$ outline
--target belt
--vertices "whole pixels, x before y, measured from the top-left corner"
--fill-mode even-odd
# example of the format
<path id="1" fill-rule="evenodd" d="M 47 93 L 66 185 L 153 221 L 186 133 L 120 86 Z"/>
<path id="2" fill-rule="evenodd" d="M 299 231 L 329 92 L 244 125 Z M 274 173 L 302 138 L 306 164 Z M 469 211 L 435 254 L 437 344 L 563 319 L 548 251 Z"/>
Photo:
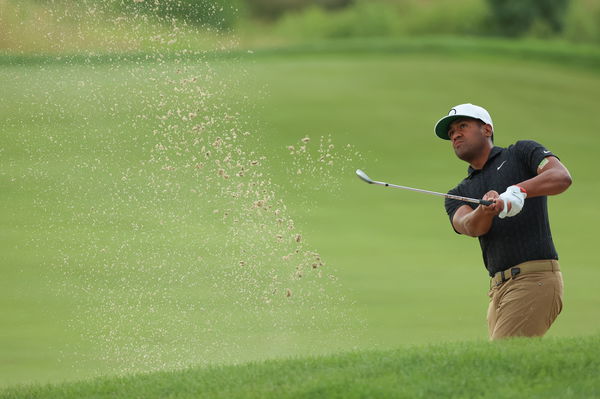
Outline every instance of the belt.
<path id="1" fill-rule="evenodd" d="M 536 272 L 555 271 L 560 271 L 559 264 L 557 260 L 536 260 L 522 263 L 506 270 L 498 272 L 491 278 L 491 285 L 496 286 L 500 285 L 512 278 L 516 277 L 518 275 Z"/>

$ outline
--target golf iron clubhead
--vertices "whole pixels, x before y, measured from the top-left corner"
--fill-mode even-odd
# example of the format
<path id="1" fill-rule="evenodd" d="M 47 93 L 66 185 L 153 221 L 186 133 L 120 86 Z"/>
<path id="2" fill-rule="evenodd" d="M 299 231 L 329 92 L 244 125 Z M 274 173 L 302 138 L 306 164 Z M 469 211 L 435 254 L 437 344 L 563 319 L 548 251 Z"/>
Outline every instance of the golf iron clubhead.
<path id="1" fill-rule="evenodd" d="M 365 172 L 359 169 L 357 169 L 356 172 L 357 176 L 364 181 L 370 184 L 374 184 L 374 181 L 367 176 Z"/>
<path id="2" fill-rule="evenodd" d="M 443 193 L 435 192 L 427 190 L 420 189 L 397 185 L 373 180 L 363 171 L 360 169 L 356 169 L 356 174 L 359 178 L 367 183 L 402 189 L 434 195 L 461 201 L 485 205 L 487 206 L 492 204 L 494 202 L 485 200 L 459 196 Z"/>

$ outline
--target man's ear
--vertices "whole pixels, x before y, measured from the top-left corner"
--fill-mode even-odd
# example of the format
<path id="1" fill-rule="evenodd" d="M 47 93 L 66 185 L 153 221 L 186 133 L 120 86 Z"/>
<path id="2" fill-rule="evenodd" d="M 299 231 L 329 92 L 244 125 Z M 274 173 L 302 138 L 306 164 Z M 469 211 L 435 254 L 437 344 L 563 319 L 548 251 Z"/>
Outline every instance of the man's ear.
<path id="1" fill-rule="evenodd" d="M 492 137 L 493 133 L 493 131 L 491 125 L 487 124 L 484 124 L 483 127 L 485 134 L 486 137 Z"/>

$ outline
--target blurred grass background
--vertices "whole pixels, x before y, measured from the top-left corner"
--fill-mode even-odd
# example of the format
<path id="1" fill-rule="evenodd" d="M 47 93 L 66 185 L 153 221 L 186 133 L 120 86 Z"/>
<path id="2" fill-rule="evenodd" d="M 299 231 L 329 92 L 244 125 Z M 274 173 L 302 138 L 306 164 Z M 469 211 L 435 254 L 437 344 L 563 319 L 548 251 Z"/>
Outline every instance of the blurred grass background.
<path id="1" fill-rule="evenodd" d="M 311 41 L 318 39 L 341 39 L 371 37 L 384 38 L 408 38 L 431 36 L 509 37 L 513 39 L 539 39 L 580 44 L 600 44 L 600 3 L 596 0 L 545 0 L 541 1 L 451 0 L 243 0 L 87 0 L 74 2 L 69 0 L 1 0 L 0 5 L 0 50 L 12 53 L 50 53 L 140 51 L 156 49 L 157 43 L 167 44 L 166 48 L 175 49 L 251 48 Z M 173 40 L 176 31 L 178 40 Z"/>
<path id="2" fill-rule="evenodd" d="M 224 1 L 0 1 L 0 117 L 2 121 L 0 195 L 2 222 L 0 300 L 0 384 L 74 379 L 117 371 L 159 369 L 161 365 L 230 363 L 264 358 L 486 338 L 487 283 L 477 241 L 454 235 L 439 199 L 367 186 L 354 177 L 354 168 L 362 168 L 375 178 L 445 192 L 463 178 L 467 166 L 456 159 L 448 145 L 433 136 L 432 124 L 453 105 L 467 101 L 488 107 L 496 124 L 496 145 L 505 146 L 525 138 L 540 141 L 561 157 L 575 179 L 570 191 L 550 200 L 551 222 L 566 281 L 565 310 L 548 335 L 565 336 L 597 333 L 600 300 L 594 285 L 600 275 L 594 257 L 598 186 L 593 167 L 598 140 L 600 4 L 596 1 L 557 2 L 561 23 L 530 10 L 518 30 L 502 31 L 489 1 Z M 339 286 L 328 287 L 332 304 L 299 300 L 266 306 L 258 294 L 239 294 L 252 278 L 236 276 L 237 259 L 223 248 L 251 235 L 255 220 L 248 220 L 244 234 L 225 229 L 209 198 L 220 195 L 218 189 L 196 195 L 198 173 L 171 174 L 148 162 L 158 141 L 153 131 L 172 127 L 159 122 L 164 113 L 197 106 L 197 94 L 180 90 L 180 80 L 190 75 L 203 77 L 197 87 L 218 94 L 206 103 L 209 116 L 243 115 L 242 129 L 252 130 L 260 139 L 243 143 L 247 151 L 266 155 L 264 168 L 309 246 L 315 248 L 338 278 Z M 349 157 L 327 175 L 295 176 L 295 168 L 303 164 L 285 149 L 308 135 L 315 147 L 319 137 L 330 137 L 338 148 L 349 144 L 362 155 Z M 134 296 L 161 307 L 155 314 L 141 304 L 102 308 Z M 109 320 L 114 324 L 114 342 L 98 342 Z M 289 280 L 295 294 L 310 283 Z M 171 323 L 171 330 L 159 335 L 159 326 Z M 194 321 L 215 323 L 198 329 Z M 233 128 L 225 122 L 216 131 Z"/>

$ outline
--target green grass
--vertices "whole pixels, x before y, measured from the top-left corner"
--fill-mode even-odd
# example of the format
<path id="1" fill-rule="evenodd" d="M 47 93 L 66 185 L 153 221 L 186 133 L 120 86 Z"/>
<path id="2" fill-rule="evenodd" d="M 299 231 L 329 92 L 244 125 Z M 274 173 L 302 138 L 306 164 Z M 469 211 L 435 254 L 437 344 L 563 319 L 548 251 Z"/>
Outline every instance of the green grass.
<path id="1" fill-rule="evenodd" d="M 557 50 L 558 55 L 524 60 L 525 50 L 469 52 L 460 47 L 415 45 L 420 51 L 404 51 L 411 43 L 351 42 L 339 50 L 336 43 L 229 58 L 166 57 L 163 61 L 115 57 L 89 62 L 4 58 L 2 64 L 0 116 L 4 122 L 0 147 L 0 253 L 0 387 L 29 382 L 58 382 L 102 375 L 330 353 L 355 349 L 385 349 L 418 344 L 483 339 L 486 335 L 487 280 L 476 241 L 453 233 L 439 199 L 363 185 L 352 173 L 362 167 L 373 177 L 437 191 L 448 190 L 464 176 L 466 167 L 432 131 L 434 122 L 454 104 L 469 101 L 487 106 L 495 120 L 497 145 L 505 146 L 523 138 L 539 140 L 560 156 L 575 180 L 568 193 L 550 199 L 551 223 L 565 278 L 565 309 L 548 335 L 562 337 L 598 333 L 596 314 L 600 302 L 595 285 L 600 276 L 594 257 L 598 186 L 594 168 L 600 128 L 597 117 L 600 77 L 595 70 L 568 63 L 568 50 Z M 215 95 L 201 104 L 221 123 L 210 135 L 234 128 L 254 133 L 241 144 L 249 161 L 252 151 L 266 156 L 257 172 L 268 176 L 304 238 L 302 251 L 316 250 L 326 262 L 323 279 L 309 273 L 302 279 L 294 279 L 295 265 L 280 261 L 295 243 L 277 244 L 269 229 L 261 235 L 261 218 L 222 198 L 222 179 L 207 187 L 204 173 L 182 166 L 197 150 L 178 129 L 161 136 L 174 122 L 162 125 L 157 116 L 199 106 L 199 96 L 176 82 L 191 75 L 201 77 L 198 85 Z M 320 136 L 331 135 L 337 149 L 351 143 L 361 154 L 314 175 L 295 175 L 298 166 L 315 164 L 290 156 L 285 148 L 310 135 L 313 152 Z M 191 152 L 156 154 L 156 144 L 180 139 Z M 248 218 L 237 230 L 222 218 L 225 207 Z M 472 40 L 466 49 L 511 47 L 507 44 Z M 245 255 L 261 263 L 242 272 L 238 263 Z M 173 172 L 161 168 L 170 161 L 180 168 Z M 241 114 L 230 124 L 223 115 Z M 282 295 L 288 287 L 295 295 Z M 274 283 L 278 293 L 270 297 Z"/>
<path id="2" fill-rule="evenodd" d="M 312 398 L 316 397 L 339 398 L 457 398 L 512 398 L 516 397 L 539 398 L 590 398 L 600 396 L 600 383 L 597 377 L 600 372 L 600 336 L 552 339 L 515 339 L 508 341 L 491 343 L 478 341 L 443 344 L 385 351 L 363 351 L 316 357 L 257 362 L 235 366 L 200 368 L 114 378 L 101 378 L 69 384 L 21 387 L 0 391 L 1 398 L 147 398 Z"/>
<path id="3" fill-rule="evenodd" d="M 217 47 L 230 48 L 252 48 L 319 40 L 327 38 L 347 38 L 368 37 L 412 39 L 426 35 L 473 36 L 489 36 L 494 34 L 493 19 L 484 0 L 437 1 L 433 3 L 418 1 L 359 1 L 342 10 L 328 12 L 318 7 L 311 7 L 289 13 L 278 20 L 269 22 L 251 17 L 245 7 L 234 6 L 231 2 L 220 11 L 219 2 L 204 3 L 191 12 L 179 10 L 175 19 L 166 15 L 162 6 L 151 7 L 152 12 L 143 4 L 122 3 L 110 0 L 90 0 L 78 2 L 67 0 L 44 2 L 32 0 L 6 0 L 1 3 L 0 49 L 13 54 L 57 54 L 141 51 L 158 52 L 166 49 L 205 50 Z M 547 25 L 538 20 L 524 35 L 528 37 L 543 39 L 557 39 L 572 43 L 588 43 L 596 46 L 599 42 L 598 20 L 599 10 L 597 2 L 584 0 L 572 0 L 565 16 L 565 27 L 560 33 L 552 33 Z M 196 11 L 209 18 L 208 26 L 189 23 Z M 233 32 L 228 29 L 222 30 L 218 26 L 233 28 Z M 468 21 L 463 17 L 469 13 Z"/>
<path id="4" fill-rule="evenodd" d="M 260 46 L 249 51 L 245 48 L 225 50 L 198 50 L 186 52 L 170 49 L 161 51 L 159 56 L 150 52 L 123 52 L 119 54 L 97 52 L 90 54 L 70 53 L 53 56 L 46 54 L 20 54 L 8 52 L 0 53 L 0 64 L 11 65 L 22 65 L 63 63 L 111 64 L 117 57 L 120 62 L 136 63 L 151 60 L 173 60 L 198 59 L 199 53 L 204 58 L 214 59 L 245 58 L 272 56 L 278 57 L 287 56 L 303 56 L 320 54 L 371 55 L 389 55 L 434 54 L 474 59 L 483 55 L 487 58 L 521 58 L 526 60 L 542 62 L 571 67 L 578 67 L 594 72 L 600 65 L 600 47 L 592 45 L 575 44 L 557 40 L 543 40 L 525 39 L 508 41 L 504 39 L 444 36 L 425 36 L 416 38 L 361 38 L 330 40 L 322 40 L 276 46 L 272 45 Z"/>

